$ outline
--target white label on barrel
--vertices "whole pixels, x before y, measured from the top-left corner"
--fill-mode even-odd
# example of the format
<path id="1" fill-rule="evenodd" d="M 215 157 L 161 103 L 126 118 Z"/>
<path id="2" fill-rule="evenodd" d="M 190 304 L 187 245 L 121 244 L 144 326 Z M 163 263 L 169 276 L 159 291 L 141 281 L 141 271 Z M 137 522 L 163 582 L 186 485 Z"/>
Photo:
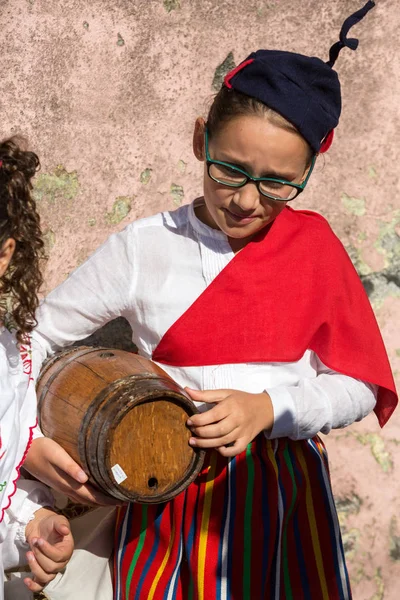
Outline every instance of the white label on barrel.
<path id="1" fill-rule="evenodd" d="M 126 478 L 127 480 L 127 476 L 126 474 L 119 464 L 115 464 L 111 469 L 115 479 L 117 483 L 118 484 L 122 483 Z"/>

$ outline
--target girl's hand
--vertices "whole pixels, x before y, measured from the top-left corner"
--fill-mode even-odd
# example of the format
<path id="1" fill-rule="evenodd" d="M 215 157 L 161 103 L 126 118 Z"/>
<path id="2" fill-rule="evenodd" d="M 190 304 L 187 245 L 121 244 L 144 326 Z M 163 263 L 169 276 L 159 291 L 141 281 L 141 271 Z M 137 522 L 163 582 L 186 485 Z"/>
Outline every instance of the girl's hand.
<path id="1" fill-rule="evenodd" d="M 265 392 L 255 394 L 234 390 L 222 389 L 218 390 L 200 391 L 185 388 L 192 399 L 198 402 L 215 403 L 214 407 L 203 413 L 191 416 L 187 423 L 195 437 L 189 438 L 190 445 L 201 448 L 216 448 L 220 454 L 226 457 L 233 457 L 245 450 L 246 446 L 262 431 L 272 429 L 274 418 L 272 403 L 269 395 Z"/>
<path id="2" fill-rule="evenodd" d="M 102 493 L 94 487 L 87 483 L 88 477 L 82 469 L 59 444 L 49 438 L 42 437 L 33 440 L 24 463 L 24 468 L 35 477 L 52 488 L 66 495 L 76 503 L 87 504 L 98 504 L 103 505 L 120 504 L 121 502 Z"/>
<path id="3" fill-rule="evenodd" d="M 35 578 L 24 578 L 25 585 L 33 592 L 41 591 L 45 585 L 55 578 L 56 574 L 64 569 L 72 554 L 74 547 L 74 543 L 68 520 L 64 516 L 58 515 L 50 509 L 46 508 L 41 508 L 35 512 L 34 519 L 27 524 L 25 531 L 26 538 L 31 550 L 27 552 L 27 557 L 30 569 Z"/>

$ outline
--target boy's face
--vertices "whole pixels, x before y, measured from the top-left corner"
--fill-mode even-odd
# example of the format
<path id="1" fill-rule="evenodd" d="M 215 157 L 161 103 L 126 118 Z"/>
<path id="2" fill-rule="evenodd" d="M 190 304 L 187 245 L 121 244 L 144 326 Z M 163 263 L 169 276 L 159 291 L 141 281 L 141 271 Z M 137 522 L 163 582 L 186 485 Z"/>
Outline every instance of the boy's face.
<path id="1" fill-rule="evenodd" d="M 271 123 L 266 116 L 239 116 L 224 125 L 209 141 L 209 154 L 211 159 L 226 162 L 239 167 L 255 177 L 276 177 L 295 183 L 301 183 L 307 175 L 309 151 L 307 144 L 300 135 L 286 130 Z M 204 177 L 204 192 L 205 206 L 199 209 L 197 216 L 208 225 L 224 232 L 239 249 L 259 231 L 274 220 L 285 206 L 285 202 L 272 200 L 262 195 L 252 181 L 239 188 L 233 188 L 216 182 L 209 177 L 205 162 Z M 204 120 L 197 119 L 193 142 L 195 155 L 200 160 L 205 161 L 204 137 Z"/>
<path id="2" fill-rule="evenodd" d="M 0 278 L 3 276 L 8 267 L 14 253 L 15 249 L 15 240 L 9 237 L 3 244 L 0 248 Z"/>

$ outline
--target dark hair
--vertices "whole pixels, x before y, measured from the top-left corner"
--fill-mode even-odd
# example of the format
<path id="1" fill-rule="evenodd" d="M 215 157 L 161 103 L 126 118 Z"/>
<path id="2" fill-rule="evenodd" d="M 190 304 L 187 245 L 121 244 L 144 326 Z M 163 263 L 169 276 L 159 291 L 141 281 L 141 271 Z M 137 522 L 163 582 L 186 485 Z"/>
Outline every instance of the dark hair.
<path id="1" fill-rule="evenodd" d="M 41 261 L 44 257 L 44 246 L 40 224 L 40 218 L 36 208 L 36 204 L 31 194 L 32 187 L 31 180 L 40 166 L 39 160 L 36 154 L 24 149 L 25 143 L 23 139 L 14 137 L 0 142 L 0 249 L 8 238 L 14 239 L 16 243 L 15 251 L 9 267 L 0 280 L 0 298 L 6 296 L 9 301 L 9 310 L 3 307 L 0 317 L 4 318 L 6 311 L 10 313 L 11 320 L 17 329 L 17 338 L 21 343 L 36 324 L 35 311 L 39 303 L 38 292 L 43 280 L 40 268 Z"/>
<path id="2" fill-rule="evenodd" d="M 232 89 L 228 89 L 224 84 L 219 92 L 215 96 L 207 118 L 207 127 L 210 139 L 215 134 L 221 129 L 222 125 L 237 117 L 242 116 L 255 115 L 268 117 L 271 123 L 288 131 L 295 133 L 301 137 L 308 146 L 309 152 L 307 158 L 307 162 L 311 161 L 314 151 L 295 126 L 283 116 L 260 101 L 252 97 Z"/>

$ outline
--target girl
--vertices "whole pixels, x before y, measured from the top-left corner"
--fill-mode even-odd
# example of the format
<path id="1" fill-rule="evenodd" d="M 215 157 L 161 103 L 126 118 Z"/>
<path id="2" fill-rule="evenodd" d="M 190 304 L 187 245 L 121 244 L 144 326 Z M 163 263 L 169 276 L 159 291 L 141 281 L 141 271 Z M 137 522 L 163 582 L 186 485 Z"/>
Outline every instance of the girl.
<path id="1" fill-rule="evenodd" d="M 0 143 L 0 297 L 2 304 L 0 315 L 0 544 L 0 569 L 3 583 L 4 569 L 28 563 L 34 578 L 25 578 L 25 585 L 32 591 L 39 591 L 64 568 L 73 551 L 73 542 L 68 522 L 65 517 L 57 515 L 51 508 L 53 501 L 47 487 L 32 481 L 18 481 L 21 467 L 29 447 L 36 422 L 36 399 L 33 379 L 29 335 L 35 322 L 34 314 L 38 304 L 37 291 L 42 282 L 39 266 L 43 247 L 38 215 L 35 204 L 30 195 L 31 180 L 39 166 L 37 155 L 20 148 L 13 138 Z M 1 582 L 0 599 L 3 598 L 3 584 Z"/>
<path id="2" fill-rule="evenodd" d="M 124 599 L 349 600 L 351 593 L 330 482 L 325 448 L 318 435 L 361 419 L 374 408 L 383 426 L 396 406 L 395 388 L 380 335 L 364 290 L 340 242 L 320 214 L 292 210 L 293 201 L 305 188 L 319 154 L 329 149 L 341 110 L 340 85 L 333 66 L 342 46 L 357 46 L 345 37 L 351 25 L 361 19 L 374 3 L 370 2 L 344 24 L 339 42 L 332 47 L 329 62 L 283 51 L 258 50 L 227 75 L 206 120 L 196 120 L 193 142 L 194 154 L 204 165 L 204 194 L 191 205 L 133 223 L 110 239 L 83 265 L 45 300 L 39 311 L 35 344 L 41 357 L 88 335 L 104 323 L 122 314 L 129 320 L 140 353 L 160 363 L 175 380 L 186 387 L 202 412 L 186 422 L 192 431 L 191 445 L 209 450 L 204 471 L 190 487 L 172 501 L 158 506 L 132 505 L 118 509 L 114 557 L 115 599 Z M 29 460 L 34 469 L 46 468 L 46 440 L 39 440 Z M 58 465 L 72 477 L 77 466 L 64 456 Z M 91 489 L 75 484 L 74 493 L 86 498 Z M 51 479 L 58 488 L 69 489 L 56 473 Z"/>

